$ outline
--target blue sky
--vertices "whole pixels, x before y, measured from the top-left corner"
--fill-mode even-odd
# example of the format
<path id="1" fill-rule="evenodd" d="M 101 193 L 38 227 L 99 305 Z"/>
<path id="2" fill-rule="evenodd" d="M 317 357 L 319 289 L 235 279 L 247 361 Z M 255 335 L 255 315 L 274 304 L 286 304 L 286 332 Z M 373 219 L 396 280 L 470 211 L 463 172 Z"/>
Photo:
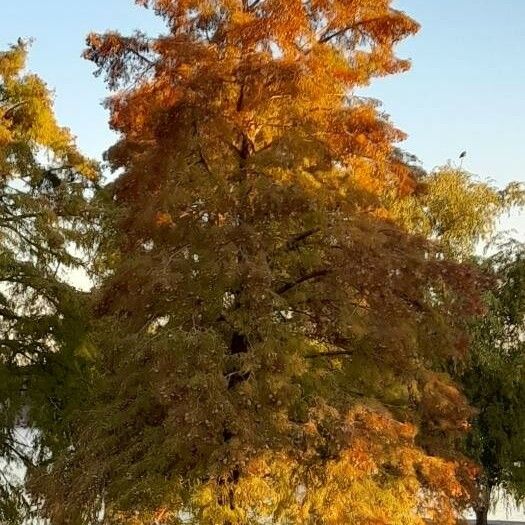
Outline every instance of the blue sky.
<path id="1" fill-rule="evenodd" d="M 399 47 L 399 55 L 412 59 L 412 70 L 403 75 L 377 80 L 365 94 L 382 99 L 384 109 L 396 124 L 410 136 L 403 146 L 419 157 L 427 168 L 438 166 L 450 159 L 455 160 L 462 150 L 469 151 L 464 167 L 484 179 L 491 179 L 501 186 L 513 180 L 525 182 L 525 60 L 523 52 L 525 48 L 525 0 L 499 0 L 495 2 L 474 0 L 399 0 L 394 3 L 421 23 L 422 29 L 417 36 L 408 40 Z M 515 236 L 525 241 L 525 214 L 504 220 L 502 228 L 516 230 Z"/>
<path id="2" fill-rule="evenodd" d="M 395 4 L 422 23 L 422 32 L 399 47 L 399 54 L 413 60 L 413 69 L 407 74 L 377 81 L 363 94 L 380 98 L 395 124 L 410 135 L 404 147 L 419 157 L 428 169 L 457 158 L 461 150 L 469 151 L 464 167 L 484 178 L 489 178 L 502 185 L 512 180 L 525 181 L 525 16 L 525 0 L 499 0 L 495 2 L 475 0 L 398 0 Z M 134 6 L 132 0 L 20 0 L 9 2 L 4 0 L 0 13 L 0 48 L 22 37 L 35 38 L 30 58 L 30 68 L 42 76 L 55 91 L 57 112 L 60 122 L 72 128 L 83 151 L 97 158 L 115 139 L 106 126 L 107 114 L 100 104 L 107 93 L 102 79 L 92 78 L 92 65 L 80 58 L 87 32 L 117 29 L 126 32 L 138 28 L 154 34 L 163 28 L 150 11 Z M 525 240 L 525 214 L 505 221 L 505 228 L 515 228 L 519 237 Z"/>
<path id="3" fill-rule="evenodd" d="M 396 3 L 422 24 L 421 33 L 400 46 L 399 53 L 414 60 L 412 70 L 406 74 L 377 81 L 368 92 L 383 99 L 385 109 L 399 126 L 410 134 L 406 146 L 432 167 L 458 155 L 465 148 L 469 153 L 466 167 L 479 174 L 502 182 L 520 178 L 524 181 L 523 169 L 525 150 L 522 143 L 525 136 L 525 63 L 522 52 L 525 47 L 525 2 L 521 0 L 500 0 L 493 2 L 474 0 L 400 0 Z"/>
<path id="4" fill-rule="evenodd" d="M 107 113 L 100 105 L 107 93 L 102 79 L 93 77 L 93 66 L 81 58 L 86 36 L 91 31 L 103 32 L 108 29 L 117 29 L 126 34 L 138 28 L 158 33 L 163 27 L 150 11 L 135 6 L 132 0 L 17 0 L 13 2 L 2 2 L 0 13 L 0 47 L 16 41 L 18 37 L 34 39 L 29 59 L 29 68 L 40 75 L 56 93 L 56 111 L 60 122 L 70 127 L 77 136 L 79 144 L 84 152 L 98 158 L 114 139 L 107 126 Z"/>

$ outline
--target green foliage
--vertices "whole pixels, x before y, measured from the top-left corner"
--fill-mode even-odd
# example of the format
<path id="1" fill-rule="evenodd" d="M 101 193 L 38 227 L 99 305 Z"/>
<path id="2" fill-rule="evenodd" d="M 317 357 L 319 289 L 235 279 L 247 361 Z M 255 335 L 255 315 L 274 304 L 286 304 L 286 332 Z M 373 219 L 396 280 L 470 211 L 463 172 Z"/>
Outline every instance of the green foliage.
<path id="1" fill-rule="evenodd" d="M 0 482 L 0 522 L 21 523 L 19 513 L 26 511 L 23 492 L 14 475 L 7 475 L 10 469 L 18 473 L 18 479 L 38 459 L 40 432 L 35 428 L 46 429 L 56 428 L 57 435 L 66 431 L 63 427 L 59 429 L 64 400 L 72 401 L 74 375 L 69 369 L 74 366 L 72 356 L 85 334 L 85 296 L 63 281 L 66 271 L 84 265 L 79 254 L 89 249 L 94 239 L 94 230 L 88 227 L 93 211 L 86 199 L 86 190 L 98 177 L 98 167 L 79 153 L 68 130 L 57 125 L 53 112 L 51 95 L 44 83 L 35 75 L 24 73 L 27 50 L 26 43 L 21 42 L 0 54 L 0 379 L 0 454 L 6 466 L 3 470 L 6 475 Z"/>
<path id="2" fill-rule="evenodd" d="M 480 485 L 487 498 L 493 489 L 502 488 L 519 503 L 525 499 L 525 388 L 525 246 L 512 243 L 482 264 L 494 274 L 495 288 L 486 296 L 487 312 L 472 328 L 472 338 L 470 358 L 466 368 L 460 373 L 459 378 L 470 402 L 476 411 L 467 443 L 467 453 L 481 465 Z"/>

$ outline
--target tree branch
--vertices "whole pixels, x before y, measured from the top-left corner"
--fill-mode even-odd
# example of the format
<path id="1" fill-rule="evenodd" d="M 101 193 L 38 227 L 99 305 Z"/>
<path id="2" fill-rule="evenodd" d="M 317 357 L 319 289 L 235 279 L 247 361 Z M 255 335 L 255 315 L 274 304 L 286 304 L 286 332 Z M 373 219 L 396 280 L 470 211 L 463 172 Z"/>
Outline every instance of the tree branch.
<path id="1" fill-rule="evenodd" d="M 319 278 L 327 275 L 333 270 L 329 269 L 321 269 L 316 271 L 312 272 L 301 277 L 294 281 L 287 283 L 276 290 L 277 294 L 281 295 L 289 291 L 299 285 L 305 282 Z"/>
<path id="2" fill-rule="evenodd" d="M 26 102 L 28 101 L 21 101 L 19 102 L 14 104 L 6 110 L 3 116 L 7 118 L 9 118 L 10 115 L 20 107 L 28 103 Z"/>
<path id="3" fill-rule="evenodd" d="M 357 29 L 361 26 L 382 20 L 386 17 L 382 16 L 360 21 L 352 24 L 351 24 L 333 32 L 334 33 L 329 33 L 329 28 L 325 29 L 321 37 L 318 41 L 319 44 L 323 44 L 328 42 L 334 38 L 340 36 L 348 31 L 353 29 Z"/>
<path id="4" fill-rule="evenodd" d="M 290 250 L 294 249 L 299 243 L 314 235 L 322 229 L 320 227 L 316 227 L 296 235 L 287 241 L 286 248 Z"/>
<path id="5" fill-rule="evenodd" d="M 327 358 L 343 356 L 351 356 L 355 353 L 354 352 L 353 350 L 337 350 L 333 351 L 318 353 L 313 353 L 307 354 L 303 357 L 310 359 L 319 358 Z"/>

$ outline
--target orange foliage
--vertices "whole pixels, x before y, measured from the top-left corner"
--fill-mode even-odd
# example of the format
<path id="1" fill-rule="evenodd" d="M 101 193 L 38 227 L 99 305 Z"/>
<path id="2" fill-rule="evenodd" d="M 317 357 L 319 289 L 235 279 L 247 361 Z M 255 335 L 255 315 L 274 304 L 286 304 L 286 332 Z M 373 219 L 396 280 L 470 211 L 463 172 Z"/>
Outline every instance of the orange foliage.
<path id="1" fill-rule="evenodd" d="M 78 509 L 93 509 L 102 493 L 108 519 L 148 522 L 160 508 L 189 516 L 198 524 L 248 524 L 271 518 L 273 523 L 366 524 L 421 524 L 424 517 L 439 514 L 442 524 L 452 524 L 464 496 L 458 459 L 433 456 L 446 449 L 439 431 L 463 426 L 468 413 L 463 397 L 435 369 L 448 358 L 462 358 L 456 342 L 462 335 L 463 319 L 476 309 L 477 277 L 471 269 L 443 259 L 429 240 L 409 235 L 384 218 L 378 197 L 388 188 L 403 196 L 415 188 L 408 168 L 394 156 L 394 143 L 403 138 L 372 102 L 355 97 L 355 90 L 375 77 L 405 71 L 409 63 L 394 56 L 394 45 L 419 27 L 385 0 L 140 0 L 167 21 L 169 33 L 152 40 L 139 33 L 129 39 L 114 33 L 89 36 L 86 54 L 107 76 L 111 87 L 122 88 L 108 101 L 112 126 L 122 137 L 108 154 L 114 168 L 124 170 L 114 184 L 119 260 L 97 296 L 101 327 L 97 334 L 99 378 L 90 409 L 78 422 L 75 451 L 45 475 L 44 494 L 60 494 L 62 517 Z"/>

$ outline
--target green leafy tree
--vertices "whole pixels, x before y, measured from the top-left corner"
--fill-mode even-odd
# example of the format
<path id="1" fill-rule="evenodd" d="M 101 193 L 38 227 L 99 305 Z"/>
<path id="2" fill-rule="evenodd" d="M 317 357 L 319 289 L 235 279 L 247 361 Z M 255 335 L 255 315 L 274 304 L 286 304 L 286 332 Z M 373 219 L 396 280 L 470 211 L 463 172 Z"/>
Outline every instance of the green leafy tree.
<path id="1" fill-rule="evenodd" d="M 467 443 L 467 454 L 481 466 L 473 504 L 478 525 L 486 525 L 488 512 L 499 490 L 503 490 L 505 495 L 520 503 L 525 497 L 525 382 L 525 246 L 513 243 L 483 264 L 493 272 L 496 283 L 491 293 L 487 295 L 487 313 L 472 329 L 473 338 L 468 366 L 459 375 L 465 393 L 476 412 Z"/>
<path id="2" fill-rule="evenodd" d="M 0 483 L 0 521 L 19 523 L 24 501 L 22 488 L 17 478 L 23 477 L 23 470 L 32 467 L 38 453 L 37 434 L 27 429 L 54 423 L 65 397 L 60 378 L 73 377 L 64 371 L 71 366 L 66 354 L 72 355 L 83 337 L 83 295 L 66 282 L 66 272 L 82 265 L 81 250 L 87 250 L 94 240 L 94 230 L 87 226 L 90 213 L 85 191 L 98 177 L 98 167 L 79 154 L 69 131 L 57 124 L 53 113 L 51 93 L 39 77 L 24 72 L 28 45 L 21 41 L 0 54 L 0 454 L 4 466 Z"/>

